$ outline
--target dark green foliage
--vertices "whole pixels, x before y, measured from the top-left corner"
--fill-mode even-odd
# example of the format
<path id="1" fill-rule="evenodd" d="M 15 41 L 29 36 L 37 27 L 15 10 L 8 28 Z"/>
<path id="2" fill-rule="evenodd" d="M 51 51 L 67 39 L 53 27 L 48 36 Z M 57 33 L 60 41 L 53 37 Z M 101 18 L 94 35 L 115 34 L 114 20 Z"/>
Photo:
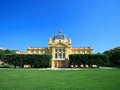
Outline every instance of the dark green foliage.
<path id="1" fill-rule="evenodd" d="M 104 54 L 108 55 L 110 60 L 110 66 L 120 67 L 120 50 L 107 50 L 109 51 L 105 51 Z"/>
<path id="2" fill-rule="evenodd" d="M 9 50 L 8 49 L 6 50 L 0 50 L 0 55 L 3 54 L 1 55 L 6 54 L 15 54 L 17 52 Z"/>
<path id="3" fill-rule="evenodd" d="M 11 68 L 12 66 L 13 65 L 5 64 L 4 63 L 0 65 L 0 68 Z"/>
<path id="4" fill-rule="evenodd" d="M 70 56 L 69 54 L 70 64 L 71 65 L 75 65 L 73 66 L 77 65 L 80 66 L 82 64 L 85 68 L 86 66 L 87 65 L 90 67 L 92 67 L 92 65 L 97 65 L 98 67 L 101 66 L 108 66 L 109 64 L 109 59 L 107 55 L 103 54 L 71 54 Z"/>
<path id="5" fill-rule="evenodd" d="M 0 61 L 2 59 L 2 55 L 0 53 Z"/>
<path id="6" fill-rule="evenodd" d="M 50 67 L 51 57 L 51 55 L 43 54 L 44 55 L 32 54 L 10 54 L 12 55 L 8 54 L 4 54 L 6 55 L 2 55 L 2 61 L 5 61 L 3 62 L 16 66 L 14 67 L 18 66 L 23 67 L 25 65 L 30 65 L 32 67 L 39 68 L 40 67 L 44 68 L 45 67 Z"/>

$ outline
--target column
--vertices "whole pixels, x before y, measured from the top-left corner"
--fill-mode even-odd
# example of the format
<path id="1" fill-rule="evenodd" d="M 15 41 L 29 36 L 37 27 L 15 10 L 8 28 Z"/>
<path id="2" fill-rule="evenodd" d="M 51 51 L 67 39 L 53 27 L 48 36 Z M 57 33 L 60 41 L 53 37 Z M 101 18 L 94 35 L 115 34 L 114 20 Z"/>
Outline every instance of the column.
<path id="1" fill-rule="evenodd" d="M 51 67 L 54 68 L 55 68 L 55 61 L 52 60 L 52 64 Z"/>
<path id="2" fill-rule="evenodd" d="M 55 48 L 52 48 L 52 58 L 55 59 Z"/>

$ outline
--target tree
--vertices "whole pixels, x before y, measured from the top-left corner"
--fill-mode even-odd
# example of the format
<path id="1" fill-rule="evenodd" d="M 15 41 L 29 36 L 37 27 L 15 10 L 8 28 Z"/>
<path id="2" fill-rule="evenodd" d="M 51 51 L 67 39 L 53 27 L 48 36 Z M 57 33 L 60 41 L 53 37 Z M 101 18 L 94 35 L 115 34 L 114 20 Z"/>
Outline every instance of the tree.
<path id="1" fill-rule="evenodd" d="M 7 54 L 16 54 L 16 52 L 11 50 L 5 49 L 7 50 L 0 50 L 0 55 Z"/>
<path id="2" fill-rule="evenodd" d="M 104 52 L 103 53 L 109 56 L 110 64 L 110 66 L 120 67 L 120 50 L 116 50 L 112 49 L 114 50 L 108 50 Z"/>

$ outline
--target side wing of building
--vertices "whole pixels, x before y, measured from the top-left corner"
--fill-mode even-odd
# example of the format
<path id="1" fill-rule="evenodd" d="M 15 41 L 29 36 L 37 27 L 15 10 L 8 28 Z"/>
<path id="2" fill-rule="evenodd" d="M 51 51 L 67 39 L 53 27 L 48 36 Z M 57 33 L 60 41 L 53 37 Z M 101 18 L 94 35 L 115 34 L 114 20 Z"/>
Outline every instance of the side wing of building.
<path id="1" fill-rule="evenodd" d="M 50 54 L 50 53 L 48 48 L 35 48 L 29 47 L 27 50 L 27 54 Z"/>
<path id="2" fill-rule="evenodd" d="M 71 54 L 92 54 L 93 49 L 90 47 L 86 47 L 88 48 L 71 48 Z"/>

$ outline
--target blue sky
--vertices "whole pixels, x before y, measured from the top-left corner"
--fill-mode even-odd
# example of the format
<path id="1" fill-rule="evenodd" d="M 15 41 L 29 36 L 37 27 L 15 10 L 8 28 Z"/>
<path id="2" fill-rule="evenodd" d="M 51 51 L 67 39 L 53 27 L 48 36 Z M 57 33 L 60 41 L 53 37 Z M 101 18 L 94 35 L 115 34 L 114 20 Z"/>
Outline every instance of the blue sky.
<path id="1" fill-rule="evenodd" d="M 94 50 L 93 51 L 94 53 L 101 52 L 111 49 L 115 47 L 120 46 L 120 0 L 0 0 L 0 47 L 2 47 L 10 49 L 17 49 L 21 51 L 26 51 L 27 47 L 47 47 L 48 45 L 48 39 L 49 37 L 53 37 L 57 33 L 59 29 L 61 29 L 63 34 L 65 34 L 68 38 L 71 37 L 72 41 L 72 46 L 75 47 L 83 47 L 92 46 Z"/>

